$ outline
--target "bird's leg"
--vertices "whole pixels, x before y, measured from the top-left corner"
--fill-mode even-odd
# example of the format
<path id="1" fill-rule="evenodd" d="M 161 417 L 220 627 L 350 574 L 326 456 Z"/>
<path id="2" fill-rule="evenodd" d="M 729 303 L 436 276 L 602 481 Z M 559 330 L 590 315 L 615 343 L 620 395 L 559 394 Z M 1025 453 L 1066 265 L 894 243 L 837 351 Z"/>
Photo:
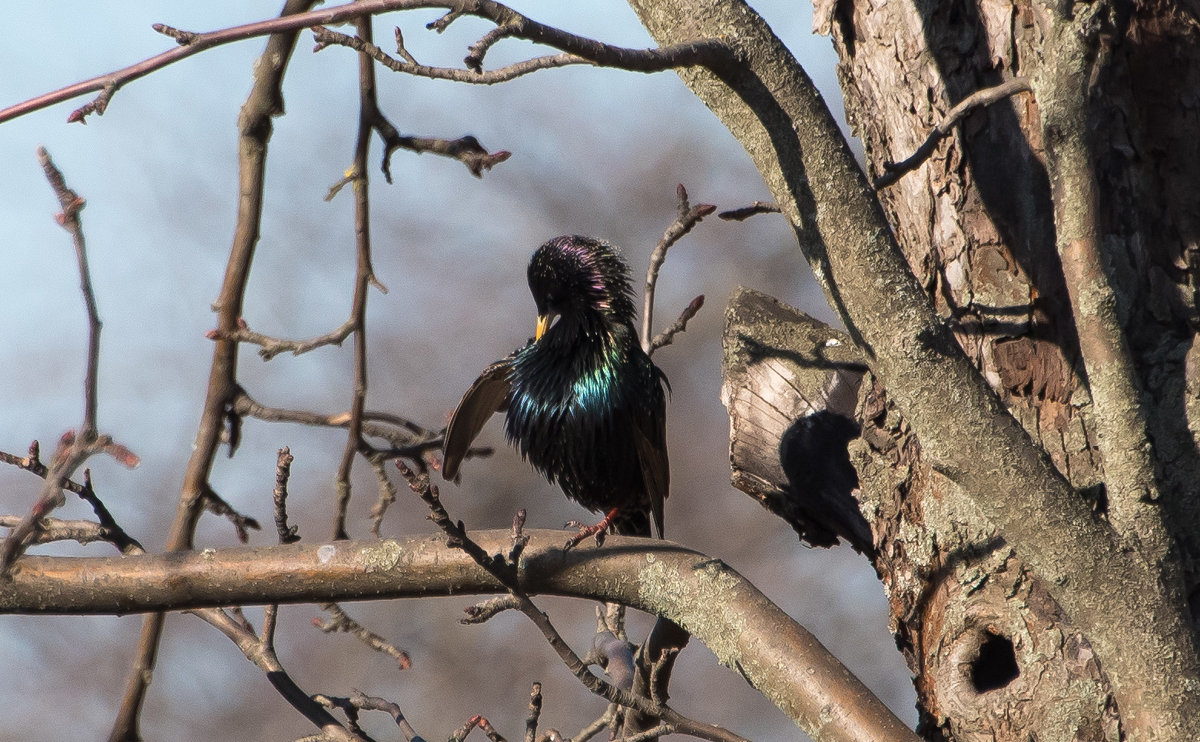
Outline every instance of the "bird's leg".
<path id="1" fill-rule="evenodd" d="M 612 529 L 614 521 L 619 512 L 619 508 L 610 509 L 602 520 L 593 525 L 586 525 L 577 521 L 571 521 L 565 524 L 569 527 L 575 527 L 579 529 L 578 533 L 566 542 L 563 550 L 570 550 L 591 536 L 595 536 L 597 545 L 602 547 L 606 533 Z"/>

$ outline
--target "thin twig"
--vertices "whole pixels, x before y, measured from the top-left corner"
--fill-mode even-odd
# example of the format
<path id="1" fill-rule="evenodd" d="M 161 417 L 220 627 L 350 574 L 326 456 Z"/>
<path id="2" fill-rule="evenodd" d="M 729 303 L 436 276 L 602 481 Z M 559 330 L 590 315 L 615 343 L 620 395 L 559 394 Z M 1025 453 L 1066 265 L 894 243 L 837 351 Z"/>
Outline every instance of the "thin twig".
<path id="1" fill-rule="evenodd" d="M 312 621 L 314 627 L 325 633 L 342 632 L 351 634 L 373 650 L 389 656 L 394 659 L 401 670 L 411 669 L 411 659 L 407 652 L 403 651 L 377 634 L 367 629 L 348 615 L 335 603 L 330 602 L 321 604 L 322 609 L 330 614 L 330 619 L 324 620 L 314 617 Z"/>
<path id="2" fill-rule="evenodd" d="M 318 26 L 311 29 L 319 44 L 313 51 L 319 51 L 330 45 L 345 46 L 368 55 L 384 66 L 393 71 L 431 79 L 438 79 L 478 85 L 489 85 L 503 83 L 538 71 L 574 65 L 592 65 L 596 63 L 573 54 L 563 53 L 535 57 L 492 70 L 480 71 L 422 65 L 416 62 L 404 47 L 399 47 L 398 52 L 403 59 L 397 59 L 389 55 L 376 45 L 366 43 L 359 39 Z"/>
<path id="3" fill-rule="evenodd" d="M 205 491 L 204 504 L 206 509 L 216 515 L 224 517 L 234 525 L 237 536 L 240 542 L 247 543 L 249 538 L 248 529 L 260 530 L 261 526 L 253 517 L 242 514 L 213 490 L 210 488 Z"/>
<path id="4" fill-rule="evenodd" d="M 758 214 L 771 213 L 780 213 L 781 209 L 777 204 L 768 202 L 756 201 L 748 206 L 736 209 L 720 212 L 717 216 L 721 219 L 729 221 L 742 221 Z"/>
<path id="5" fill-rule="evenodd" d="M 654 337 L 651 343 L 649 352 L 652 353 L 658 349 L 671 343 L 675 335 L 686 330 L 687 324 L 698 312 L 704 304 L 704 295 L 698 295 L 687 306 L 673 324 Z"/>
<path id="6" fill-rule="evenodd" d="M 371 135 L 375 123 L 382 118 L 377 102 L 374 65 L 369 57 L 360 53 L 358 58 L 360 111 L 353 163 L 350 171 L 354 174 L 354 207 L 356 270 L 350 318 L 354 326 L 353 382 L 346 442 L 335 479 L 336 499 L 334 524 L 332 538 L 336 540 L 348 538 L 346 519 L 351 492 L 351 469 L 362 444 L 363 416 L 368 385 L 366 319 L 367 298 L 374 273 L 371 260 L 369 183 L 367 162 Z M 360 17 L 355 20 L 358 35 L 369 42 L 371 37 L 371 17 Z"/>
<path id="7" fill-rule="evenodd" d="M 286 500 L 288 495 L 288 483 L 290 476 L 290 467 L 294 459 L 288 447 L 280 448 L 277 455 L 276 482 L 273 492 L 274 520 L 278 537 L 281 544 L 293 543 L 300 540 L 297 526 L 289 526 L 287 522 Z"/>
<path id="8" fill-rule="evenodd" d="M 126 532 L 117 522 L 95 492 L 91 482 L 90 470 L 85 468 L 83 485 L 68 479 L 60 481 L 61 488 L 74 493 L 90 505 L 97 517 L 98 523 L 93 524 L 101 530 L 100 539 L 110 542 L 125 554 L 142 553 L 144 550 L 140 543 Z M 27 457 L 19 457 L 0 450 L 0 462 L 12 464 L 45 479 L 50 470 L 39 460 L 40 446 L 36 440 L 31 443 Z M 46 543 L 35 531 L 34 539 L 36 543 Z M 123 457 L 117 456 L 119 461 Z M 132 465 L 137 465 L 135 460 Z"/>
<path id="9" fill-rule="evenodd" d="M 378 499 L 369 514 L 371 523 L 370 533 L 377 538 L 381 537 L 382 522 L 387 511 L 397 498 L 397 487 L 387 476 L 385 462 L 393 457 L 379 451 L 371 451 L 366 458 L 376 476 L 379 487 Z"/>
<path id="10" fill-rule="evenodd" d="M 641 339 L 643 351 L 650 355 L 654 350 L 652 333 L 653 323 L 654 295 L 660 269 L 669 248 L 685 235 L 706 216 L 715 211 L 716 206 L 708 204 L 700 204 L 694 207 L 690 206 L 687 191 L 680 183 L 677 187 L 677 217 L 667 228 L 651 255 L 647 271 L 645 284 Z"/>
<path id="11" fill-rule="evenodd" d="M 471 731 L 477 727 L 493 742 L 505 742 L 505 738 L 497 732 L 486 718 L 480 715 L 474 715 L 466 722 L 448 737 L 448 742 L 462 742 Z"/>
<path id="12" fill-rule="evenodd" d="M 463 610 L 467 615 L 459 620 L 463 625 L 468 625 L 485 623 L 495 616 L 505 611 L 520 609 L 520 602 L 513 595 L 500 595 L 485 600 L 467 607 Z"/>
<path id="13" fill-rule="evenodd" d="M 30 510 L 13 529 L 0 547 L 0 576 L 8 574 L 13 563 L 36 538 L 45 517 L 64 503 L 63 487 L 77 469 L 94 454 L 107 452 L 121 463 L 132 468 L 139 464 L 138 458 L 130 451 L 107 436 L 98 434 L 97 426 L 99 349 L 101 324 L 92 287 L 80 214 L 85 202 L 78 194 L 67 186 L 65 179 L 44 148 L 38 147 L 37 156 L 45 175 L 55 194 L 62 210 L 55 218 L 58 224 L 71 234 L 80 276 L 80 285 L 87 311 L 89 332 L 84 385 L 84 407 L 83 420 L 78 432 L 68 431 L 61 437 L 38 496 Z M 86 485 L 80 495 L 91 502 L 98 513 L 109 514 L 93 493 L 90 499 L 84 494 L 88 489 Z"/>
<path id="14" fill-rule="evenodd" d="M 211 330 L 205 334 L 211 340 L 224 339 L 236 342 L 244 342 L 261 346 L 258 353 L 265 361 L 285 352 L 289 352 L 297 356 L 315 349 L 331 345 L 340 347 L 342 343 L 353 331 L 354 325 L 352 320 L 348 320 L 337 328 L 325 334 L 304 340 L 285 339 L 272 337 L 250 330 L 243 320 L 239 320 L 237 329 L 231 331 Z"/>
<path id="15" fill-rule="evenodd" d="M 283 667 L 272 647 L 262 640 L 244 619 L 217 609 L 199 609 L 191 612 L 214 627 L 231 639 L 247 658 L 264 672 L 267 678 L 281 696 L 320 730 L 327 740 L 339 742 L 356 742 L 359 738 L 338 721 L 324 708 L 300 688 Z"/>
<path id="16" fill-rule="evenodd" d="M 945 117 L 930 133 L 924 143 L 909 157 L 898 163 L 885 163 L 883 167 L 886 172 L 875 180 L 874 185 L 875 189 L 881 189 L 896 182 L 905 174 L 917 168 L 932 155 L 939 143 L 966 114 L 978 107 L 987 106 L 1021 92 L 1031 92 L 1031 83 L 1028 77 L 1016 77 L 999 85 L 979 90 L 963 99 L 950 110 Z"/>
<path id="17" fill-rule="evenodd" d="M 617 723 L 620 712 L 620 707 L 615 704 L 610 704 L 603 715 L 581 729 L 577 734 L 570 738 L 574 742 L 586 742 L 603 730 L 613 728 Z"/>
<path id="18" fill-rule="evenodd" d="M 408 420 L 388 413 L 364 411 L 361 431 L 363 435 L 387 441 L 393 448 L 379 453 L 387 458 L 399 458 L 420 459 L 426 452 L 438 450 L 442 447 L 443 437 L 441 433 L 427 430 Z M 244 416 L 270 422 L 288 422 L 319 427 L 348 428 L 351 416 L 349 412 L 325 413 L 269 407 L 259 403 L 240 388 L 230 407 L 230 411 L 238 416 Z M 469 457 L 491 456 L 494 450 L 489 447 L 473 447 L 467 452 Z"/>
<path id="19" fill-rule="evenodd" d="M 536 742 L 536 738 L 537 728 L 542 708 L 543 700 L 541 692 L 542 686 L 540 682 L 535 682 L 532 686 L 530 695 L 530 699 L 526 721 L 526 726 L 524 742 Z"/>
<path id="20" fill-rule="evenodd" d="M 395 703 L 379 697 L 368 696 L 356 690 L 350 697 L 339 697 L 316 694 L 313 698 L 317 703 L 330 708 L 340 708 L 350 717 L 352 713 L 356 717 L 358 711 L 382 711 L 389 714 L 403 734 L 408 742 L 419 742 L 420 737 L 408 722 L 399 706 Z"/>
<path id="21" fill-rule="evenodd" d="M 92 286 L 80 213 L 86 204 L 85 200 L 66 185 L 65 179 L 44 148 L 38 147 L 37 155 L 46 177 L 53 189 L 62 210 L 55 220 L 71 234 L 75 250 L 79 273 L 81 291 L 87 311 L 89 335 L 84 393 L 84 420 L 79 432 L 80 439 L 88 441 L 96 435 L 97 393 L 100 334 L 102 327 Z"/>

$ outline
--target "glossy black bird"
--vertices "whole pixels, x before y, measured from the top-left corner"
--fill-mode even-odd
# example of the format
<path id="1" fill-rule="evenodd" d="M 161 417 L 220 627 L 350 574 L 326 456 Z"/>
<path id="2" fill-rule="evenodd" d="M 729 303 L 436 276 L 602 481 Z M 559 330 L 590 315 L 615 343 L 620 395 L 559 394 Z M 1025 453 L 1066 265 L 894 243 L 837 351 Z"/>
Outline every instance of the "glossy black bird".
<path id="1" fill-rule="evenodd" d="M 606 511 L 605 523 L 621 534 L 651 536 L 651 518 L 660 537 L 663 533 L 663 502 L 669 490 L 669 468 L 665 437 L 666 377 L 643 351 L 633 325 L 635 314 L 628 269 L 616 248 L 602 241 L 582 236 L 558 236 L 535 250 L 528 268 L 528 281 L 538 313 L 535 339 L 487 368 L 469 389 L 453 413 L 445 435 L 443 477 L 455 480 L 470 444 L 493 413 L 506 410 L 506 437 L 529 463 L 576 502 L 593 511 Z"/>

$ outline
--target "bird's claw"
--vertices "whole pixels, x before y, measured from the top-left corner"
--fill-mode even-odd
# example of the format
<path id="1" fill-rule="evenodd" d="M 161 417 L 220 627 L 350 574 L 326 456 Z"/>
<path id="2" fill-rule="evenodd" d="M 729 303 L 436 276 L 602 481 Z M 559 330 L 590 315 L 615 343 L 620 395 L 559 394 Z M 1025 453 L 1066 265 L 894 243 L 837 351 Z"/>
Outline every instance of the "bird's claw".
<path id="1" fill-rule="evenodd" d="M 564 551 L 570 550 L 590 537 L 595 537 L 597 547 L 603 546 L 607 533 L 613 529 L 613 522 L 620 509 L 614 508 L 608 512 L 602 520 L 594 524 L 590 525 L 575 520 L 569 521 L 564 525 L 569 528 L 578 528 L 578 533 L 570 538 L 564 546 Z"/>

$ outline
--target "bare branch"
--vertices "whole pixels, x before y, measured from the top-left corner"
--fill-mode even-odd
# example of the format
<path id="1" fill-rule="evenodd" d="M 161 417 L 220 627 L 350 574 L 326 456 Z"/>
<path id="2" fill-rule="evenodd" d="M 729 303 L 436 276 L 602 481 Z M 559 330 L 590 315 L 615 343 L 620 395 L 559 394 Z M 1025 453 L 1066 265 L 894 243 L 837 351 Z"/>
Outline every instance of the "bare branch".
<path id="1" fill-rule="evenodd" d="M 543 699 L 541 692 L 542 687 L 541 683 L 535 682 L 532 686 L 530 695 L 530 699 L 526 721 L 526 726 L 524 742 L 535 742 L 538 724 L 542 708 Z"/>
<path id="2" fill-rule="evenodd" d="M 418 475 L 397 462 L 398 467 L 411 488 L 430 508 L 432 521 L 447 535 L 447 546 L 461 550 L 508 589 L 516 607 L 531 620 L 566 666 L 588 690 L 612 703 L 633 709 L 648 717 L 660 719 L 695 737 L 724 742 L 745 742 L 741 737 L 719 727 L 692 720 L 665 706 L 606 682 L 588 670 L 589 665 L 572 650 L 544 612 L 537 608 L 521 585 L 524 575 L 523 562 L 510 561 L 498 554 L 492 556 L 468 535 L 461 521 L 453 522 L 441 502 L 437 488 L 431 485 L 427 475 Z M 514 541 L 521 538 L 522 547 L 528 540 L 515 521 L 512 536 Z"/>
<path id="3" fill-rule="evenodd" d="M 383 439 L 394 447 L 380 454 L 390 458 L 403 457 L 417 460 L 426 452 L 440 449 L 442 442 L 442 434 L 424 429 L 410 421 L 387 413 L 363 411 L 362 435 Z M 271 422 L 287 422 L 320 427 L 347 428 L 350 422 L 350 412 L 324 413 L 268 407 L 257 402 L 241 389 L 229 407 L 233 414 Z M 486 456 L 492 454 L 492 449 L 486 447 L 472 448 L 468 456 Z"/>
<path id="4" fill-rule="evenodd" d="M 460 619 L 460 623 L 467 625 L 484 623 L 504 611 L 520 609 L 520 601 L 512 595 L 500 595 L 464 608 L 467 617 Z"/>
<path id="5" fill-rule="evenodd" d="M 101 539 L 110 542 L 124 553 L 140 553 L 144 550 L 140 543 L 126 532 L 116 521 L 95 492 L 91 482 L 90 470 L 85 469 L 83 485 L 68 479 L 61 480 L 60 487 L 77 495 L 91 506 L 98 519 L 98 523 L 92 524 L 100 529 Z M 36 440 L 30 444 L 28 457 L 19 457 L 0 450 L 0 461 L 15 465 L 45 479 L 49 471 L 39 458 L 40 446 Z M 35 543 L 45 543 L 41 536 L 34 535 Z M 79 539 L 72 536 L 68 538 Z"/>
<path id="6" fill-rule="evenodd" d="M 416 62 L 403 46 L 399 46 L 398 51 L 402 59 L 393 58 L 377 46 L 365 42 L 361 39 L 336 32 L 319 26 L 312 29 L 318 43 L 317 52 L 329 45 L 345 46 L 367 54 L 384 66 L 394 71 L 432 79 L 439 79 L 472 84 L 490 85 L 506 82 L 537 71 L 573 65 L 595 63 L 572 54 L 563 53 L 537 57 L 493 70 L 479 71 L 421 65 Z"/>
<path id="7" fill-rule="evenodd" d="M 297 356 L 315 349 L 330 345 L 341 346 L 342 342 L 350 335 L 354 328 L 353 320 L 348 320 L 337 328 L 325 334 L 304 340 L 281 339 L 268 336 L 250 330 L 243 319 L 239 318 L 236 329 L 225 331 L 214 329 L 206 333 L 206 337 L 213 340 L 222 339 L 238 342 L 244 342 L 261 346 L 258 353 L 265 360 L 270 360 L 281 353 L 289 352 Z"/>
<path id="8" fill-rule="evenodd" d="M 379 487 L 378 499 L 370 512 L 371 527 L 370 531 L 373 536 L 380 537 L 383 519 L 389 507 L 397 499 L 397 489 L 394 483 L 388 478 L 385 468 L 385 463 L 390 457 L 380 451 L 372 451 L 365 456 L 376 476 Z"/>
<path id="9" fill-rule="evenodd" d="M 39 147 L 37 153 L 40 164 L 59 201 L 62 212 L 56 216 L 56 221 L 71 234 L 75 250 L 80 279 L 80 286 L 87 312 L 89 335 L 84 393 L 84 419 L 78 435 L 87 442 L 96 435 L 97 393 L 100 333 L 102 326 L 91 281 L 80 214 L 87 202 L 66 185 L 65 179 L 44 148 Z"/>
<path id="10" fill-rule="evenodd" d="M 356 690 L 350 697 L 335 697 L 322 694 L 315 694 L 313 700 L 329 708 L 340 708 L 356 723 L 358 711 L 383 711 L 391 716 L 405 737 L 408 742 L 415 742 L 421 738 L 408 722 L 399 706 L 395 703 L 379 697 L 368 696 Z"/>
<path id="11" fill-rule="evenodd" d="M 93 455 L 106 452 L 131 469 L 139 464 L 138 457 L 106 435 L 99 435 L 97 424 L 97 383 L 101 324 L 92 287 L 82 227 L 79 214 L 86 202 L 66 185 L 65 179 L 44 148 L 39 147 L 37 151 L 39 161 L 62 209 L 56 217 L 56 222 L 72 235 L 80 278 L 80 285 L 88 315 L 88 342 L 84 388 L 84 415 L 79 431 L 69 430 L 61 436 L 50 466 L 43 476 L 44 483 L 34 504 L 27 515 L 13 527 L 8 538 L 0 546 L 0 576 L 8 574 L 14 562 L 36 538 L 46 516 L 64 503 L 63 488 L 77 468 Z M 90 491 L 90 474 L 79 496 L 92 503 L 99 517 L 105 517 L 107 526 L 117 527 L 107 510 Z M 30 461 L 27 468 L 39 467 L 36 444 L 30 448 Z M 134 546 L 135 542 L 117 528 L 124 537 L 127 546 Z"/>
<path id="12" fill-rule="evenodd" d="M 321 605 L 322 609 L 331 614 L 329 619 L 323 621 L 314 617 L 312 622 L 314 627 L 325 633 L 342 632 L 351 634 L 373 650 L 389 656 L 394 659 L 401 670 L 411 669 L 411 659 L 407 652 L 399 649 L 379 635 L 367 629 L 348 615 L 335 603 L 326 602 Z"/>
<path id="13" fill-rule="evenodd" d="M 43 544 L 66 540 L 73 541 L 83 545 L 103 541 L 122 549 L 121 545 L 109 529 L 96 522 L 85 520 L 68 520 L 53 518 L 44 518 L 38 529 L 31 537 L 33 544 Z M 0 527 L 12 529 L 18 526 L 22 517 L 11 515 L 0 515 Z"/>
<path id="14" fill-rule="evenodd" d="M 224 517 L 234 525 L 238 539 L 243 543 L 248 542 L 248 529 L 260 530 L 260 526 L 254 518 L 240 513 L 214 491 L 210 488 L 205 493 L 204 502 L 206 509 L 216 515 Z"/>
<path id="15" fill-rule="evenodd" d="M 1095 90 L 1080 71 L 1079 54 L 1095 54 L 1100 32 L 1094 11 L 1072 14 L 1053 6 L 1048 13 L 1048 51 L 1045 71 L 1037 77 L 1036 93 L 1047 157 L 1047 173 L 1054 188 L 1053 209 L 1056 241 L 1094 409 L 1097 444 L 1102 456 L 1108 504 L 1107 516 L 1125 548 L 1144 557 L 1165 593 L 1183 594 L 1180 563 L 1168 556 L 1178 550 L 1165 521 L 1154 457 L 1154 441 L 1149 432 L 1142 371 L 1135 363 L 1135 354 L 1120 315 L 1121 271 L 1104 225 L 1106 205 L 1101 194 L 1091 133 Z M 1156 704 L 1171 705 L 1171 712 L 1182 713 L 1170 694 L 1145 694 L 1146 683 L 1154 683 L 1152 673 L 1140 676 L 1126 675 L 1115 680 L 1113 685 L 1152 704 L 1140 714 L 1123 706 L 1122 715 L 1134 735 L 1152 730 L 1182 729 L 1150 709 Z M 1193 631 L 1186 625 L 1192 617 L 1185 596 L 1176 604 L 1184 606 L 1180 632 L 1192 639 Z M 1090 74 L 1099 74 L 1110 55 L 1100 53 Z M 1195 654 L 1188 661 L 1194 673 L 1200 670 Z M 1124 646 L 1108 650 L 1123 658 Z"/>
<path id="16" fill-rule="evenodd" d="M 203 609 L 191 612 L 216 628 L 232 640 L 248 659 L 263 671 L 268 680 L 285 700 L 317 727 L 328 740 L 339 742 L 357 742 L 360 738 L 351 732 L 298 686 L 281 664 L 272 647 L 257 635 L 246 621 L 219 609 Z"/>
<path id="17" fill-rule="evenodd" d="M 530 592 L 621 603 L 674 620 L 714 651 L 720 662 L 743 675 L 807 730 L 821 729 L 831 740 L 916 741 L 916 737 L 809 633 L 736 572 L 715 559 L 666 541 L 613 536 L 602 549 L 586 545 L 565 552 L 561 549 L 563 530 L 536 530 L 523 533 L 531 539 L 521 559 L 521 587 Z M 505 592 L 505 585 L 459 548 L 445 548 L 445 535 L 389 539 L 217 549 L 201 552 L 109 557 L 64 557 L 26 556 L 0 595 L 0 613 L 86 614 L 181 610 L 203 606 L 378 599 Z M 483 554 L 502 553 L 511 547 L 511 529 L 472 532 L 472 538 Z M 716 598 L 737 593 L 737 601 Z"/>
<path id="18" fill-rule="evenodd" d="M 448 737 L 448 742 L 462 742 L 471 731 L 477 727 L 486 735 L 491 742 L 506 742 L 505 738 L 496 731 L 485 717 L 477 714 L 472 717 Z"/>
<path id="19" fill-rule="evenodd" d="M 294 543 L 300 539 L 297 526 L 288 526 L 287 522 L 286 501 L 288 494 L 288 483 L 290 476 L 290 467 L 294 459 L 288 447 L 280 448 L 277 455 L 276 482 L 273 492 L 274 514 L 274 520 L 280 544 Z"/>
<path id="20" fill-rule="evenodd" d="M 726 45 L 707 41 L 689 42 L 659 49 L 633 50 L 607 45 L 534 22 L 498 3 L 484 0 L 363 0 L 358 2 L 302 13 L 284 14 L 280 17 L 205 33 L 193 33 L 171 29 L 172 38 L 187 38 L 186 44 L 122 69 L 68 86 L 0 110 L 0 123 L 92 92 L 101 91 L 97 99 L 73 112 L 68 121 L 83 121 L 89 113 L 102 114 L 116 90 L 134 80 L 200 52 L 224 44 L 270 34 L 292 34 L 301 29 L 315 26 L 334 25 L 358 18 L 395 10 L 438 7 L 451 9 L 451 13 L 429 26 L 440 30 L 450 23 L 446 18 L 469 14 L 516 26 L 512 36 L 558 48 L 587 62 L 631 71 L 655 72 L 678 67 L 699 66 L 719 67 L 730 62 L 731 55 Z M 469 83 L 481 80 L 464 79 Z"/>
<path id="21" fill-rule="evenodd" d="M 756 201 L 748 206 L 736 209 L 724 211 L 718 214 L 718 218 L 729 221 L 742 221 L 755 215 L 767 213 L 780 213 L 781 209 L 777 204 L 768 202 Z"/>
<path id="22" fill-rule="evenodd" d="M 650 345 L 650 353 L 671 343 L 675 335 L 686 330 L 687 324 L 698 312 L 704 304 L 705 295 L 698 295 L 688 305 L 673 324 L 654 337 Z"/>
<path id="23" fill-rule="evenodd" d="M 654 349 L 652 332 L 653 321 L 654 297 L 659 271 L 669 249 L 706 216 L 715 211 L 716 207 L 709 204 L 701 204 L 694 207 L 690 206 L 687 191 L 680 183 L 677 187 L 677 218 L 667 228 L 651 255 L 647 271 L 645 284 L 641 339 L 643 351 L 650 355 Z"/>
<path id="24" fill-rule="evenodd" d="M 371 255 L 369 196 L 367 164 L 371 134 L 376 124 L 384 119 L 379 109 L 376 94 L 375 68 L 369 57 L 360 53 L 358 59 L 359 81 L 359 121 L 351 171 L 354 175 L 354 208 L 356 269 L 350 319 L 354 327 L 354 367 L 346 445 L 335 477 L 336 497 L 333 536 L 334 540 L 347 538 L 346 517 L 351 491 L 351 472 L 355 458 L 362 447 L 363 416 L 368 385 L 366 323 L 367 296 L 374 274 Z M 357 33 L 368 43 L 371 38 L 371 18 L 359 16 L 356 20 Z"/>
<path id="25" fill-rule="evenodd" d="M 968 96 L 953 107 L 912 155 L 898 163 L 886 163 L 884 167 L 886 172 L 875 180 L 874 185 L 875 189 L 881 189 L 894 183 L 907 173 L 917 168 L 932 155 L 939 143 L 966 114 L 977 108 L 990 105 L 1018 93 L 1031 91 L 1031 84 L 1029 78 L 1023 76 L 1014 78 L 998 85 L 980 90 Z"/>

